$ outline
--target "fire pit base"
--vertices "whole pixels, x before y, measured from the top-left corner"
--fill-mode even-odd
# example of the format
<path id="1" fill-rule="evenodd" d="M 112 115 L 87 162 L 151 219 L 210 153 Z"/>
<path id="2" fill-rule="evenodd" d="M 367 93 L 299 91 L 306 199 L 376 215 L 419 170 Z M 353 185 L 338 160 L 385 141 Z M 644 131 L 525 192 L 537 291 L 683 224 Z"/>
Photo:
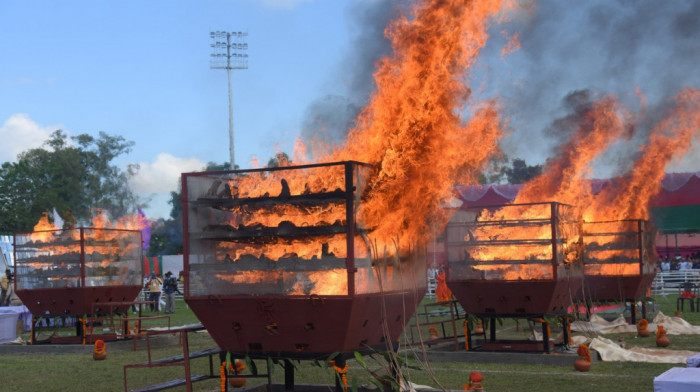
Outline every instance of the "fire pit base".
<path id="1" fill-rule="evenodd" d="M 222 350 L 257 355 L 265 353 L 269 356 L 290 359 L 323 358 L 334 352 L 350 352 L 371 348 L 387 349 L 387 338 L 392 342 L 397 340 L 403 330 L 407 320 L 411 318 L 423 295 L 408 291 L 366 295 L 358 295 L 354 297 L 328 296 L 291 297 L 267 296 L 190 297 L 186 301 Z"/>
<path id="2" fill-rule="evenodd" d="M 110 302 L 125 302 L 134 300 L 142 289 L 141 285 L 121 285 L 119 286 L 106 286 L 63 288 L 44 288 L 24 290 L 17 290 L 17 294 L 24 304 L 33 315 L 50 316 L 79 315 L 90 314 L 94 311 L 98 313 L 103 313 L 100 309 L 93 309 L 93 303 Z M 130 306 L 125 306 L 114 308 L 110 311 L 116 313 L 125 313 Z M 109 313 L 108 308 L 104 313 Z"/>
<path id="3" fill-rule="evenodd" d="M 584 284 L 577 296 L 578 301 L 585 303 L 587 316 L 590 317 L 591 312 L 592 302 L 601 301 L 617 301 L 623 303 L 630 302 L 630 319 L 632 324 L 636 323 L 637 315 L 636 302 L 646 297 L 647 291 L 650 287 L 654 278 L 655 274 L 643 274 L 641 275 L 620 276 L 600 275 L 586 275 L 584 279 Z M 643 301 L 642 310 L 642 318 L 646 318 L 646 305 Z"/>
<path id="4" fill-rule="evenodd" d="M 583 280 L 579 278 L 568 280 L 520 281 L 490 280 L 456 280 L 448 281 L 448 286 L 464 309 L 466 313 L 487 317 L 533 317 L 541 315 L 548 315 L 565 314 L 571 303 L 571 292 L 577 292 Z"/>
<path id="5" fill-rule="evenodd" d="M 496 324 L 497 322 L 495 317 L 489 317 L 488 325 L 489 329 L 488 334 L 483 335 L 486 339 L 480 340 L 476 346 L 472 344 L 472 339 L 473 335 L 471 330 L 467 330 L 466 341 L 466 351 L 478 350 L 483 351 L 502 351 L 525 352 L 541 352 L 550 353 L 552 348 L 551 333 L 549 324 L 544 317 L 553 315 L 542 315 L 539 317 L 529 317 L 528 319 L 536 322 L 540 322 L 542 327 L 542 341 L 535 341 L 522 339 L 518 340 L 496 339 Z M 562 327 L 563 335 L 563 341 L 568 345 L 570 333 L 569 332 L 569 319 L 568 315 L 559 315 Z M 484 318 L 482 318 L 482 323 L 486 325 Z"/>
<path id="6" fill-rule="evenodd" d="M 597 275 L 585 275 L 582 292 L 579 296 L 580 299 L 589 299 L 595 301 L 627 301 L 644 298 L 653 281 L 655 274 L 650 274 L 623 276 Z"/>

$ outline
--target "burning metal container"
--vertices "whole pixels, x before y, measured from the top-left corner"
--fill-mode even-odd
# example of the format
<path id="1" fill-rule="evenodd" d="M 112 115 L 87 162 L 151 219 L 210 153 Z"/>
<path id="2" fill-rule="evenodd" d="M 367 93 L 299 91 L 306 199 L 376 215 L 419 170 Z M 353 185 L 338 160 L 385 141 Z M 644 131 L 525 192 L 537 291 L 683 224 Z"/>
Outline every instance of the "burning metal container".
<path id="1" fill-rule="evenodd" d="M 366 226 L 362 218 L 362 206 L 371 166 L 356 162 L 333 163 L 236 171 L 188 173 L 182 175 L 184 240 L 185 300 L 222 349 L 233 352 L 268 353 L 289 358 L 306 358 L 322 353 L 345 352 L 372 347 L 383 347 L 397 339 L 426 291 L 425 247 L 419 246 L 408 249 L 388 249 L 372 236 L 372 228 Z"/>
<path id="2" fill-rule="evenodd" d="M 572 297 L 580 289 L 583 279 L 583 273 L 580 224 L 571 207 L 557 203 L 533 203 L 496 206 L 476 211 L 472 220 L 452 219 L 446 229 L 446 243 L 448 262 L 447 284 L 466 312 L 484 317 L 527 317 L 566 313 Z"/>
<path id="3" fill-rule="evenodd" d="M 104 311 L 94 306 L 100 303 L 134 301 L 142 288 L 142 239 L 140 231 L 96 228 L 77 228 L 14 234 L 15 273 L 16 293 L 34 316 L 55 315 L 80 315 Z M 117 307 L 105 311 L 112 312 L 125 312 L 127 306 Z"/>
<path id="4" fill-rule="evenodd" d="M 584 284 L 576 299 L 593 300 L 632 300 L 643 298 L 651 285 L 655 275 L 656 265 L 654 246 L 654 233 L 649 222 L 644 220 L 620 220 L 601 222 L 585 222 L 583 226 L 584 254 Z"/>

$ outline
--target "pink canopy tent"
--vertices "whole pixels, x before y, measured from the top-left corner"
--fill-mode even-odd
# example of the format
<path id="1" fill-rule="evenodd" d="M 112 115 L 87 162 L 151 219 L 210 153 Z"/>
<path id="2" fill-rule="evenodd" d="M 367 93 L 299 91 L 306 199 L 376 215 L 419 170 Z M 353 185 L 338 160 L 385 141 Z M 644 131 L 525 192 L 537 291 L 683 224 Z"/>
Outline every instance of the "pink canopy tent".
<path id="1" fill-rule="evenodd" d="M 662 182 L 662 189 L 650 202 L 650 207 L 663 207 L 687 205 L 700 205 L 700 171 L 691 173 L 667 173 Z M 500 205 L 512 202 L 523 185 L 504 184 L 506 185 L 459 185 L 455 187 L 456 196 L 464 203 L 463 207 L 480 207 L 492 205 Z M 613 185 L 613 179 L 598 179 L 591 180 L 592 194 L 597 194 L 605 187 Z"/>

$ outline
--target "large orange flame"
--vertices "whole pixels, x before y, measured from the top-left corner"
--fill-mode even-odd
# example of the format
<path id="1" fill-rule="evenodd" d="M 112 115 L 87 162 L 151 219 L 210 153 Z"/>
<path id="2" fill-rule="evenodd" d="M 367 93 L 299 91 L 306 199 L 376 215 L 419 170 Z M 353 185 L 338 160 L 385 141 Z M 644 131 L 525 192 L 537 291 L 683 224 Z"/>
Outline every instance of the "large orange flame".
<path id="1" fill-rule="evenodd" d="M 401 246 L 414 241 L 424 241 L 430 236 L 432 227 L 441 227 L 447 219 L 440 205 L 451 198 L 455 183 L 473 183 L 485 163 L 497 149 L 497 142 L 503 134 L 494 102 L 474 103 L 471 118 L 465 123 L 458 112 L 468 102 L 470 90 L 464 78 L 488 38 L 487 29 L 491 18 L 504 8 L 501 1 L 427 1 L 415 7 L 411 16 L 400 17 L 385 30 L 392 43 L 393 56 L 380 61 L 375 77 L 377 88 L 368 106 L 361 112 L 345 146 L 326 157 L 323 161 L 356 160 L 372 164 L 376 170 L 370 178 L 368 197 L 361 206 L 360 217 L 374 230 L 373 236 L 381 241 L 398 238 Z"/>
<path id="2" fill-rule="evenodd" d="M 142 230 L 147 223 L 143 218 L 136 215 L 123 217 L 113 221 L 105 211 L 95 210 L 91 222 L 92 228 L 55 229 L 49 218 L 48 213 L 44 213 L 32 232 L 26 235 L 18 233 L 18 254 L 17 263 L 23 267 L 29 267 L 28 274 L 36 273 L 31 270 L 43 270 L 39 275 L 44 277 L 46 281 L 35 283 L 43 287 L 64 287 L 74 285 L 74 281 L 80 277 L 80 264 L 84 261 L 86 269 L 86 279 L 105 279 L 122 278 L 135 271 L 127 271 L 134 263 L 138 264 L 142 261 L 130 262 L 125 261 L 139 258 L 141 243 L 135 240 L 141 236 L 134 235 L 133 231 Z M 110 280 L 111 284 L 119 280 Z"/>
<path id="3" fill-rule="evenodd" d="M 652 243 L 645 240 L 645 233 L 638 231 L 636 227 L 626 229 L 623 220 L 649 219 L 648 202 L 660 189 L 666 166 L 674 159 L 681 157 L 689 150 L 693 136 L 700 128 L 700 91 L 692 88 L 686 88 L 674 98 L 674 103 L 665 116 L 653 126 L 647 143 L 642 146 L 632 169 L 593 197 L 589 181 L 593 160 L 618 139 L 628 134 L 624 130 L 636 128 L 631 125 L 645 115 L 644 111 L 635 117 L 618 107 L 616 99 L 608 96 L 596 102 L 580 116 L 577 130 L 573 133 L 569 142 L 563 145 L 558 156 L 548 161 L 543 174 L 526 183 L 513 203 L 528 203 L 542 201 L 555 201 L 572 205 L 585 222 L 601 222 L 592 233 L 585 233 L 588 245 L 586 274 L 629 275 L 645 272 L 650 268 L 640 263 L 653 264 L 653 252 L 643 248 L 640 254 L 639 245 L 647 246 Z M 548 238 L 546 230 L 534 228 L 505 226 L 487 233 L 493 238 L 517 238 L 524 235 L 532 239 Z M 534 216 L 546 216 L 525 207 L 516 209 L 512 208 L 483 214 L 480 220 L 530 219 Z M 519 252 L 507 247 L 491 247 L 488 254 L 474 250 L 475 259 L 482 260 L 517 259 L 513 254 Z M 528 278 L 531 274 L 520 271 L 517 278 Z M 496 266 L 482 265 L 481 270 L 495 270 Z"/>
<path id="4" fill-rule="evenodd" d="M 593 104 L 580 120 L 579 128 L 562 148 L 559 156 L 547 163 L 543 174 L 526 183 L 513 202 L 521 203 L 551 200 L 572 205 L 586 222 L 602 222 L 595 232 L 587 233 L 586 242 L 595 244 L 595 250 L 587 251 L 591 263 L 586 265 L 586 274 L 632 275 L 650 269 L 640 264 L 640 246 L 652 246 L 644 240 L 645 234 L 636 229 L 621 229 L 626 224 L 622 220 L 649 219 L 648 202 L 660 189 L 666 166 L 674 159 L 680 158 L 690 149 L 692 138 L 700 128 L 700 91 L 692 88 L 686 88 L 674 98 L 674 104 L 665 117 L 652 127 L 648 142 L 642 146 L 632 169 L 593 197 L 588 181 L 593 160 L 615 141 L 626 134 L 623 130 L 635 128 L 628 125 L 642 117 L 643 113 L 634 118 L 618 108 L 615 99 L 610 96 Z M 533 212 L 520 209 L 509 209 L 510 215 L 504 216 L 502 211 L 482 215 L 482 220 L 527 218 Z M 545 238 L 546 233 L 535 233 L 532 228 L 506 228 L 489 234 L 505 238 L 515 237 L 515 230 L 528 232 L 529 238 Z M 513 249 L 497 248 L 498 255 L 482 256 L 484 260 L 506 257 Z M 653 256 L 648 249 L 644 250 L 642 263 L 653 264 Z"/>
<path id="5" fill-rule="evenodd" d="M 227 180 L 225 197 L 238 200 L 223 208 L 232 212 L 230 221 L 211 230 L 230 230 L 229 226 L 240 232 L 260 228 L 344 226 L 348 224 L 345 199 L 311 208 L 300 203 L 283 203 L 286 196 L 355 191 L 358 197 L 356 221 L 355 262 L 367 264 L 355 273 L 366 281 L 355 281 L 355 292 L 368 292 L 372 275 L 370 268 L 383 268 L 389 290 L 401 273 L 400 262 L 443 228 L 448 216 L 442 205 L 451 199 L 455 184 L 473 182 L 494 153 L 503 134 L 495 101 L 477 102 L 469 99 L 468 72 L 488 38 L 487 29 L 492 18 L 506 8 L 502 1 L 472 0 L 414 1 L 410 14 L 399 17 L 385 31 L 392 43 L 393 55 L 379 61 L 374 77 L 376 88 L 368 104 L 359 115 L 343 146 L 314 146 L 314 151 L 325 150 L 325 154 L 314 157 L 318 162 L 357 161 L 372 165 L 358 176 L 354 191 L 346 189 L 344 167 L 332 166 L 326 171 L 301 169 L 250 173 Z M 218 241 L 214 255 L 218 262 L 246 264 L 252 262 L 312 260 L 322 264 L 348 257 L 344 231 L 336 236 L 289 240 L 269 240 L 256 243 Z M 290 289 L 292 294 L 304 294 L 312 286 L 315 293 L 344 294 L 348 289 L 342 274 L 333 268 L 304 276 L 309 279 Z M 272 271 L 233 274 L 228 271 L 217 274 L 218 280 L 239 283 L 256 282 L 271 283 L 285 280 Z M 252 209 L 245 203 L 254 198 L 263 199 L 275 196 L 280 203 Z M 307 147 L 298 141 L 295 150 L 295 163 L 304 164 Z M 207 198 L 219 203 L 222 195 L 218 184 L 212 184 Z M 370 266 L 369 257 L 377 262 Z M 288 164 L 282 159 L 280 166 Z"/>
<path id="6" fill-rule="evenodd" d="M 625 125 L 616 100 L 608 95 L 586 107 L 579 115 L 569 142 L 561 146 L 559 156 L 548 161 L 543 173 L 525 184 L 516 197 L 514 204 L 525 204 L 492 211 L 484 211 L 478 219 L 483 222 L 513 222 L 513 224 L 491 224 L 475 227 L 475 236 L 486 238 L 498 238 L 531 243 L 525 248 L 521 246 L 489 246 L 485 248 L 475 248 L 471 250 L 473 259 L 483 262 L 497 260 L 512 261 L 501 265 L 480 265 L 476 268 L 485 271 L 498 271 L 503 279 L 547 279 L 553 276 L 552 265 L 543 265 L 522 261 L 526 258 L 541 260 L 553 260 L 551 240 L 553 240 L 551 227 L 547 222 L 535 223 L 539 220 L 559 219 L 546 204 L 527 204 L 548 201 L 568 204 L 575 207 L 589 204 L 592 197 L 587 179 L 592 169 L 592 160 L 599 155 L 618 138 L 624 134 Z M 566 239 L 565 246 L 573 250 L 577 248 L 578 235 Z M 574 261 L 565 257 L 563 261 L 567 263 Z M 572 251 L 569 255 L 578 254 Z"/>
<path id="7" fill-rule="evenodd" d="M 595 220 L 618 219 L 648 219 L 649 215 L 648 206 L 649 200 L 661 190 L 661 184 L 667 165 L 675 159 L 679 158 L 689 151 L 693 137 L 700 129 L 700 91 L 693 88 L 686 88 L 674 98 L 675 103 L 663 119 L 653 127 L 647 143 L 640 148 L 640 153 L 631 170 L 620 178 L 615 180 L 614 186 L 602 190 L 596 197 L 593 204 L 588 206 L 586 216 L 593 216 Z"/>
<path id="8" fill-rule="evenodd" d="M 440 205 L 452 198 L 454 185 L 474 182 L 488 160 L 498 149 L 497 142 L 503 135 L 495 102 L 469 102 L 471 90 L 466 82 L 467 73 L 488 38 L 486 31 L 492 18 L 507 8 L 501 1 L 480 1 L 453 0 L 416 2 L 409 14 L 398 18 L 385 31 L 392 43 L 393 55 L 380 61 L 375 75 L 376 89 L 368 105 L 361 112 L 343 147 L 326 147 L 328 154 L 316 158 L 321 162 L 354 160 L 373 165 L 359 208 L 358 223 L 372 231 L 371 237 L 385 249 L 389 243 L 394 248 L 405 249 L 412 243 L 425 241 L 445 224 L 447 217 Z M 231 198 L 243 198 L 326 192 L 345 189 L 344 176 L 339 167 L 319 174 L 305 171 L 253 173 L 228 182 Z M 275 227 L 287 221 L 297 226 L 345 222 L 345 205 L 327 206 L 311 211 L 286 206 L 266 209 L 228 223 L 234 227 L 258 225 Z M 298 141 L 295 151 L 297 163 L 303 163 L 306 147 Z M 471 114 L 466 122 L 461 115 L 469 103 Z M 317 255 L 318 249 L 297 251 L 300 254 Z M 280 167 L 288 163 L 280 161 Z"/>
<path id="9" fill-rule="evenodd" d="M 617 101 L 612 97 L 608 96 L 594 103 L 580 116 L 576 130 L 571 136 L 570 140 L 561 147 L 559 155 L 547 163 L 543 173 L 525 184 L 515 199 L 514 203 L 526 203 L 542 201 L 555 201 L 575 206 L 583 206 L 590 202 L 591 194 L 590 187 L 587 181 L 591 173 L 593 160 L 603 152 L 624 133 L 624 123 L 619 113 Z"/>

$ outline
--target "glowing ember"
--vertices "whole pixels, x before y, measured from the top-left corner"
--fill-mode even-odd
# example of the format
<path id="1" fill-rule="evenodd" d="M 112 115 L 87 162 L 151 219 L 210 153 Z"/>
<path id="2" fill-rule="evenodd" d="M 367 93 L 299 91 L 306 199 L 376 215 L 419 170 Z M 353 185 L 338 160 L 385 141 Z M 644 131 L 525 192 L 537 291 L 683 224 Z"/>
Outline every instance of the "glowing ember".
<path id="1" fill-rule="evenodd" d="M 48 214 L 44 214 L 35 227 L 35 232 L 15 234 L 15 243 L 18 290 L 41 288 L 48 288 L 134 284 L 141 284 L 140 272 L 141 252 L 140 232 L 133 228 L 142 228 L 143 220 L 137 217 L 126 217 L 112 222 L 104 212 L 97 211 L 92 221 L 94 228 L 76 228 L 55 230 L 49 221 Z"/>
<path id="2" fill-rule="evenodd" d="M 347 295 L 348 293 L 346 269 L 342 268 L 326 271 L 321 271 L 306 273 L 294 273 L 278 271 L 277 273 L 262 273 L 259 271 L 242 271 L 235 274 L 227 273 L 215 274 L 216 278 L 238 285 L 256 285 L 255 290 L 259 290 L 261 286 L 272 285 L 274 286 L 283 285 L 279 290 L 286 295 L 307 295 L 311 294 L 326 295 Z"/>
<path id="3" fill-rule="evenodd" d="M 633 116 L 618 107 L 616 100 L 610 96 L 595 102 L 576 119 L 577 127 L 569 142 L 563 145 L 559 155 L 548 162 L 542 174 L 525 184 L 513 203 L 528 203 L 546 200 L 551 200 L 572 205 L 585 222 L 595 222 L 637 219 L 649 219 L 648 202 L 660 189 L 666 165 L 684 154 L 689 150 L 693 136 L 700 128 L 700 91 L 688 87 L 675 97 L 675 103 L 664 118 L 652 127 L 648 142 L 641 148 L 632 170 L 614 181 L 614 186 L 605 188 L 594 198 L 588 181 L 594 159 L 619 138 L 629 136 L 628 130 L 635 129 L 634 125 L 643 115 Z M 585 267 L 587 274 L 602 275 L 632 275 L 641 273 L 639 246 L 638 242 L 624 250 L 607 250 L 605 248 L 625 243 L 624 232 L 609 230 L 614 234 L 595 238 L 598 249 L 591 251 Z M 483 214 L 479 219 L 483 221 L 547 216 L 530 210 L 514 210 L 498 211 Z M 491 237 L 518 238 L 511 228 L 488 229 Z M 536 228 L 517 228 L 526 232 L 528 238 L 543 238 Z M 480 255 L 484 260 L 507 257 L 501 254 L 488 256 Z M 643 259 L 645 264 L 654 265 L 653 255 Z M 510 253 L 505 247 L 490 251 Z M 543 245 L 542 252 L 547 250 Z"/>
<path id="4" fill-rule="evenodd" d="M 597 222 L 584 222 L 585 273 L 587 276 L 596 275 L 621 276 L 628 276 L 653 273 L 655 266 L 653 254 L 653 239 L 644 221 L 634 220 L 623 220 L 619 221 Z"/>
<path id="5" fill-rule="evenodd" d="M 580 261 L 581 251 L 576 219 L 571 214 L 572 208 L 561 205 L 542 203 L 523 205 L 507 205 L 493 212 L 483 211 L 477 220 L 460 223 L 453 221 L 448 228 L 448 259 L 459 264 L 463 261 L 465 265 L 462 269 L 453 267 L 452 279 L 458 276 L 480 279 L 525 280 L 554 279 L 560 266 L 569 266 Z M 451 238 L 461 231 L 466 233 L 456 242 L 451 242 Z"/>

